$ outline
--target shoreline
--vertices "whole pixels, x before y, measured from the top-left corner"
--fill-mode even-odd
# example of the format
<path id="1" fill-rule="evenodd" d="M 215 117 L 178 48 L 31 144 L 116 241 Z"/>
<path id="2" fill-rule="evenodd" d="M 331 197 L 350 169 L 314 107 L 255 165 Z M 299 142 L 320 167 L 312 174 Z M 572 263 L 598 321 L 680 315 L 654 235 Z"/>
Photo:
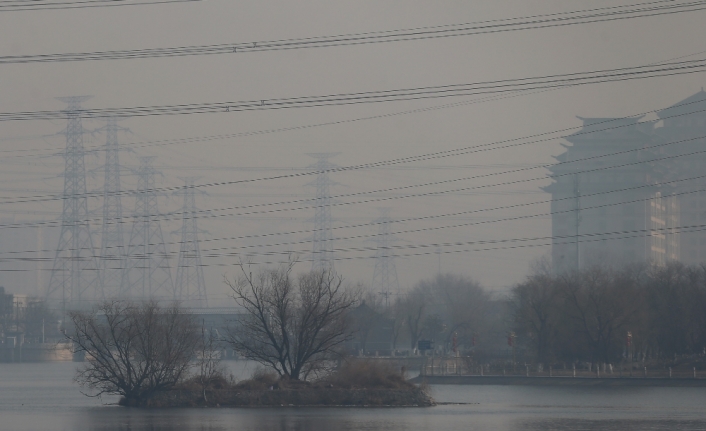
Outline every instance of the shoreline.
<path id="1" fill-rule="evenodd" d="M 698 378 L 630 377 L 584 377 L 512 376 L 464 376 L 460 375 L 432 376 L 424 376 L 420 375 L 408 381 L 418 384 L 423 383 L 434 385 L 481 385 L 522 386 L 572 386 L 595 387 L 706 387 L 706 379 Z"/>
<path id="2" fill-rule="evenodd" d="M 244 408 L 329 407 L 426 407 L 435 405 L 435 401 L 423 390 L 418 387 L 404 389 L 385 389 L 381 388 L 371 389 L 313 388 L 261 390 L 225 389 L 217 390 L 208 390 L 206 394 L 208 401 L 204 401 L 202 391 L 177 389 L 160 392 L 150 398 L 136 404 L 128 403 L 123 399 L 119 404 L 127 407 L 150 408 L 177 408 L 200 407 Z"/>

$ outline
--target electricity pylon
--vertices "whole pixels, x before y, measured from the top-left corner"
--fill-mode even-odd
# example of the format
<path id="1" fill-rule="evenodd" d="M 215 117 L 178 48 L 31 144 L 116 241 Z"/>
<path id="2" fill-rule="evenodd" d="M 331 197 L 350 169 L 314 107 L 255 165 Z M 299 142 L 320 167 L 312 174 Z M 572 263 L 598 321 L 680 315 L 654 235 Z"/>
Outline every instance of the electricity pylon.
<path id="1" fill-rule="evenodd" d="M 384 297 L 386 306 L 389 306 L 389 299 L 391 295 L 399 294 L 400 288 L 395 263 L 394 261 L 395 257 L 391 245 L 396 240 L 391 233 L 391 225 L 393 222 L 389 216 L 390 208 L 380 208 L 381 216 L 372 222 L 378 224 L 378 233 L 375 239 L 377 245 L 375 255 L 375 266 L 373 274 L 372 287 L 374 292 L 377 292 Z"/>
<path id="2" fill-rule="evenodd" d="M 106 133 L 103 203 L 103 219 L 101 241 L 101 251 L 99 260 L 101 277 L 104 297 L 119 297 L 126 291 L 124 284 L 125 279 L 123 275 L 126 267 L 125 255 L 123 221 L 123 214 L 121 202 L 121 170 L 119 160 L 120 147 L 118 141 L 118 133 L 119 129 L 116 118 L 107 118 L 107 123 L 104 129 Z"/>
<path id="3" fill-rule="evenodd" d="M 63 208 L 61 220 L 61 232 L 53 263 L 50 279 L 46 294 L 47 298 L 61 301 L 63 319 L 68 307 L 74 308 L 85 306 L 85 301 L 100 299 L 102 293 L 101 284 L 88 218 L 85 160 L 85 152 L 83 144 L 83 130 L 80 113 L 80 103 L 91 98 L 88 96 L 57 98 L 68 105 L 65 111 L 67 116 L 66 141 L 66 148 L 63 154 L 65 162 L 63 201 Z"/>
<path id="4" fill-rule="evenodd" d="M 328 171 L 335 167 L 328 159 L 333 157 L 340 153 L 314 153 L 308 155 L 319 160 L 309 167 L 317 171 L 317 179 L 308 185 L 316 187 L 316 197 L 314 201 L 315 210 L 314 223 L 314 228 L 312 240 L 312 271 L 334 271 L 334 265 L 332 229 L 331 203 L 330 186 L 337 184 L 331 180 Z"/>
<path id="5" fill-rule="evenodd" d="M 183 189 L 174 193 L 184 197 L 184 202 L 182 210 L 182 217 L 181 240 L 175 286 L 175 294 L 177 299 L 188 307 L 202 308 L 207 307 L 207 298 L 198 235 L 201 231 L 197 227 L 197 208 L 195 202 L 195 191 L 194 186 L 195 178 L 183 178 L 185 184 Z"/>
<path id="6" fill-rule="evenodd" d="M 134 216 L 126 257 L 127 264 L 123 282 L 125 290 L 122 296 L 145 299 L 175 299 L 168 255 L 165 244 L 159 219 L 163 216 L 159 211 L 155 177 L 157 173 L 153 166 L 154 157 L 140 157 L 140 166 L 137 171 L 138 181 Z"/>

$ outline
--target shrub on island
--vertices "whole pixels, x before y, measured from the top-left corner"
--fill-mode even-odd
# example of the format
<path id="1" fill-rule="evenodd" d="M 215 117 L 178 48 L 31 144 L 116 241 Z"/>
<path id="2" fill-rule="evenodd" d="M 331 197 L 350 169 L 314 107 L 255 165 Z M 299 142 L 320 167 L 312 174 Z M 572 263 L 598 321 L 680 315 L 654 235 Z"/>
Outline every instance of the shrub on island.
<path id="1" fill-rule="evenodd" d="M 317 380 L 305 381 L 281 378 L 274 373 L 263 370 L 256 371 L 252 378 L 238 382 L 221 378 L 214 379 L 213 383 L 206 391 L 208 397 L 203 398 L 200 384 L 192 379 L 168 391 L 161 392 L 144 403 L 143 407 L 260 407 L 347 406 L 370 407 L 396 406 L 400 407 L 433 406 L 435 402 L 424 389 L 406 381 L 401 373 L 394 366 L 376 361 L 353 361 L 345 363 L 335 371 Z"/>

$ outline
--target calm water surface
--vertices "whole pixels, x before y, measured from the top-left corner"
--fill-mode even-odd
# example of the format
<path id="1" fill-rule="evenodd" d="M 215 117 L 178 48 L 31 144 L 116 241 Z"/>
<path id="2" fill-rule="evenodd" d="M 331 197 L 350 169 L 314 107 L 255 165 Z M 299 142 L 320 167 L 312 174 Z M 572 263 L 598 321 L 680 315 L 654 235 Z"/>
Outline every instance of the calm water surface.
<path id="1" fill-rule="evenodd" d="M 432 388 L 434 397 L 441 402 L 473 403 L 466 405 L 444 405 L 431 408 L 365 409 L 339 408 L 315 409 L 190 409 L 147 411 L 121 408 L 110 404 L 118 401 L 113 397 L 99 399 L 83 396 L 72 380 L 76 363 L 50 363 L 46 364 L 0 364 L 0 430 L 78 430 L 127 431 L 158 430 L 317 431 L 340 430 L 350 431 L 405 430 L 622 430 L 706 430 L 706 388 L 582 388 L 483 386 L 436 386 Z M 230 363 L 235 374 L 249 373 L 253 368 L 244 363 Z"/>

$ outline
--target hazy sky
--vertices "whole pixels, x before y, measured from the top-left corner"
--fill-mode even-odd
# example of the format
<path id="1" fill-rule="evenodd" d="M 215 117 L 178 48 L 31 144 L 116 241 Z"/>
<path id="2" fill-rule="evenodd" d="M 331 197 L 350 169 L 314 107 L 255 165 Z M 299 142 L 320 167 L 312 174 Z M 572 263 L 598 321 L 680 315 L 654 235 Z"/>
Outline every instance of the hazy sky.
<path id="1" fill-rule="evenodd" d="M 604 23 L 443 39 L 317 49 L 154 59 L 15 65 L 0 65 L 0 112 L 55 110 L 64 107 L 54 97 L 72 95 L 94 95 L 84 106 L 94 108 L 276 98 L 475 82 L 648 64 L 704 51 L 706 11 Z M 126 167 L 135 167 L 137 155 L 155 155 L 163 186 L 178 186 L 180 176 L 198 176 L 201 184 L 301 172 L 314 161 L 307 152 L 340 152 L 332 161 L 341 167 L 495 142 L 580 125 L 576 116 L 623 116 L 666 107 L 698 91 L 706 80 L 701 73 L 681 76 L 577 87 L 499 100 L 290 131 L 183 143 L 167 143 L 171 139 L 204 137 L 344 121 L 474 100 L 470 97 L 277 111 L 132 118 L 120 123 L 131 131 L 119 138 L 136 152 L 121 155 Z M 410 0 L 260 1 L 208 0 L 193 3 L 46 11 L 0 12 L 0 56 L 168 47 L 271 40 L 451 24 L 637 3 L 633 1 L 565 0 L 423 1 Z M 358 250 L 376 245 L 364 237 L 377 232 L 374 226 L 347 228 L 377 219 L 379 207 L 390 207 L 393 219 L 426 217 L 528 202 L 545 202 L 526 207 L 407 222 L 393 227 L 393 231 L 441 228 L 397 234 L 399 254 L 432 253 L 397 260 L 397 270 L 403 288 L 436 273 L 439 265 L 435 244 L 550 236 L 549 216 L 452 228 L 446 226 L 549 212 L 548 196 L 538 188 L 549 183 L 544 168 L 518 173 L 352 197 L 341 197 L 334 209 L 334 237 L 354 238 L 336 241 L 337 268 L 347 280 L 371 283 L 374 251 Z M 209 195 L 198 198 L 200 208 L 215 210 L 199 222 L 211 240 L 202 244 L 209 294 L 215 299 L 223 296 L 222 274 L 234 274 L 237 258 L 224 253 L 252 253 L 254 262 L 287 259 L 282 255 L 262 257 L 262 253 L 298 251 L 305 260 L 313 209 L 290 210 L 307 204 L 276 204 L 313 197 L 312 176 L 203 188 Z M 559 140 L 518 147 L 331 175 L 340 184 L 332 189 L 335 196 L 494 173 L 551 163 L 562 150 Z M 64 146 L 63 121 L 0 122 L 1 198 L 61 193 L 63 162 L 56 152 Z M 500 289 L 522 280 L 531 262 L 549 252 L 549 246 L 485 251 L 455 251 L 489 246 L 442 246 L 441 271 L 469 275 L 492 289 Z M 60 200 L 31 204 L 1 204 L 0 218 L 20 220 L 55 220 L 61 213 Z M 89 190 L 100 189 L 102 155 L 87 158 Z M 178 218 L 163 225 L 167 242 L 177 241 Z M 166 195 L 160 204 L 165 212 L 179 210 L 180 198 Z M 453 192 L 448 190 L 527 179 L 524 183 Z M 296 231 L 300 233 L 253 239 L 219 240 L 214 239 Z M 103 134 L 86 135 L 87 148 L 102 144 Z M 275 205 L 222 212 L 216 209 L 263 204 Z M 135 188 L 135 180 L 126 169 L 123 187 Z M 129 197 L 122 201 L 128 215 L 135 203 Z M 84 121 L 87 129 L 101 128 L 101 121 Z M 278 210 L 263 214 L 227 215 L 258 210 Z M 101 202 L 93 199 L 88 204 L 97 211 Z M 381 201 L 412 194 L 428 195 Z"/>

